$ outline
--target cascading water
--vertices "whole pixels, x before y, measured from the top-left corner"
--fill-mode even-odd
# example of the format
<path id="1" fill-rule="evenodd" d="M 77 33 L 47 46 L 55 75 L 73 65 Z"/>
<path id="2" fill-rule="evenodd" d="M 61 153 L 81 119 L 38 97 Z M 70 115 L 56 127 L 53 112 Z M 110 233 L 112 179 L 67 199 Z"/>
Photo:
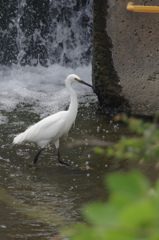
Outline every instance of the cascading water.
<path id="1" fill-rule="evenodd" d="M 92 36 L 92 4 L 93 0 L 69 0 L 65 1 L 51 0 L 8 0 L 10 1 L 1 0 L 0 13 L 1 24 L 0 29 L 0 46 L 1 50 L 0 55 L 0 86 L 1 90 L 0 103 L 1 110 L 0 115 L 1 122 L 6 122 L 5 111 L 12 111 L 19 104 L 24 103 L 28 103 L 32 105 L 32 110 L 38 112 L 42 117 L 59 110 L 68 104 L 69 98 L 64 86 L 64 80 L 68 74 L 75 73 L 85 80 L 91 83 Z M 88 95 L 92 96 L 91 90 L 79 85 L 76 89 L 79 95 Z"/>
<path id="2" fill-rule="evenodd" d="M 72 67 L 76 67 L 80 65 L 87 65 L 91 62 L 92 52 L 92 0 L 87 0 L 77 1 L 69 0 L 67 1 L 52 1 L 50 10 L 51 14 L 51 25 L 50 32 L 51 44 L 50 45 L 51 47 L 49 55 L 51 62 L 55 63 L 59 62 L 62 65 L 67 65 Z"/>
<path id="3" fill-rule="evenodd" d="M 1 17 L 2 24 L 0 28 L 1 52 L 0 64 L 20 63 L 22 65 L 28 64 L 35 67 L 40 61 L 40 64 L 45 66 L 49 64 L 58 63 L 63 66 L 69 66 L 74 68 L 80 65 L 87 65 L 91 62 L 92 52 L 92 0 L 80 0 L 82 1 L 74 0 L 61 1 L 55 0 L 41 0 L 37 1 L 33 0 L 13 0 L 9 3 L 2 0 L 1 7 Z"/>

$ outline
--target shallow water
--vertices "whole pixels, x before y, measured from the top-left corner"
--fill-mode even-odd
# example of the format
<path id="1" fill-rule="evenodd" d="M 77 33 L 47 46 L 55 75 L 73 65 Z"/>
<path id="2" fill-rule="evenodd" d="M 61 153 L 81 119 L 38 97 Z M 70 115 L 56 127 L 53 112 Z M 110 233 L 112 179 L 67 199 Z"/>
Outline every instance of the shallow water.
<path id="1" fill-rule="evenodd" d="M 108 173 L 126 167 L 123 162 L 112 162 L 101 158 L 94 153 L 92 144 L 92 140 L 101 141 L 117 141 L 121 134 L 127 131 L 125 127 L 121 124 L 120 126 L 113 122 L 111 118 L 95 114 L 96 105 L 90 103 L 86 106 L 81 103 L 75 126 L 71 130 L 67 138 L 62 138 L 60 143 L 62 158 L 67 162 L 71 164 L 71 168 L 58 164 L 55 148 L 52 145 L 43 152 L 41 154 L 35 168 L 29 168 L 29 164 L 31 164 L 35 154 L 38 149 L 35 145 L 25 145 L 15 146 L 11 145 L 14 135 L 18 132 L 22 131 L 30 124 L 39 120 L 39 115 L 32 113 L 31 106 L 25 104 L 17 107 L 14 111 L 7 113 L 8 123 L 1 125 L 0 136 L 1 145 L 0 164 L 1 199 L 0 230 L 1 239 L 5 240 L 12 239 L 49 239 L 58 233 L 62 228 L 70 225 L 82 219 L 80 211 L 83 204 L 96 200 L 103 200 L 107 198 L 107 193 L 104 189 L 103 184 L 103 177 Z"/>
<path id="2" fill-rule="evenodd" d="M 107 198 L 108 192 L 104 187 L 103 180 L 105 175 L 112 172 L 122 170 L 126 171 L 137 165 L 123 160 L 119 161 L 111 159 L 104 159 L 94 153 L 94 146 L 108 142 L 115 142 L 123 135 L 129 134 L 127 128 L 121 123 L 114 122 L 112 117 L 103 116 L 96 113 L 96 106 L 97 100 L 90 88 L 86 88 L 81 86 L 75 86 L 80 104 L 79 105 L 79 110 L 75 125 L 70 131 L 67 137 L 60 140 L 61 155 L 64 161 L 70 163 L 71 167 L 60 165 L 57 161 L 56 151 L 53 144 L 41 153 L 35 168 L 28 167 L 32 162 L 38 148 L 32 144 L 13 146 L 12 142 L 15 135 L 23 131 L 30 125 L 38 121 L 45 116 L 66 108 L 69 102 L 69 97 L 64 85 L 63 79 L 73 70 L 56 65 L 45 68 L 39 66 L 35 68 L 31 67 L 18 68 L 16 65 L 13 69 L 4 68 L 0 69 L 0 85 L 1 89 L 0 102 L 0 144 L 1 144 L 0 157 L 0 239 L 7 240 L 12 239 L 43 240 L 57 237 L 57 235 L 63 228 L 84 220 L 81 215 L 81 209 L 84 204 L 97 200 L 103 201 Z M 153 163 L 142 166 L 138 166 L 154 181 L 158 176 L 158 169 L 154 168 Z M 89 83 L 91 82 L 91 72 L 89 67 L 79 68 L 73 71 Z"/>

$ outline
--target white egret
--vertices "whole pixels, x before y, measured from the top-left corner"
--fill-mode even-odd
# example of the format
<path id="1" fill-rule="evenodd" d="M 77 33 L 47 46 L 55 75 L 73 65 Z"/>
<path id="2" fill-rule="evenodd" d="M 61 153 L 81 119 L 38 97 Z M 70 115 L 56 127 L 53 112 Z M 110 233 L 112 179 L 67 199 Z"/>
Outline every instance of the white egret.
<path id="1" fill-rule="evenodd" d="M 71 86 L 73 82 L 78 82 L 86 85 L 90 87 L 92 87 L 91 85 L 87 83 L 80 79 L 77 75 L 73 74 L 71 74 L 65 79 L 65 83 L 66 87 L 70 94 L 70 103 L 69 107 L 67 111 L 61 111 L 54 114 L 45 118 L 33 125 L 28 128 L 23 132 L 16 136 L 13 141 L 14 144 L 19 144 L 27 142 L 32 142 L 37 144 L 40 148 L 35 157 L 33 163 L 34 164 L 36 163 L 40 154 L 45 147 L 46 147 L 52 140 L 57 150 L 58 162 L 65 165 L 70 166 L 70 165 L 62 161 L 60 157 L 59 144 L 59 140 L 63 135 L 68 133 L 72 125 L 75 121 L 77 113 L 78 107 L 77 95 Z"/>

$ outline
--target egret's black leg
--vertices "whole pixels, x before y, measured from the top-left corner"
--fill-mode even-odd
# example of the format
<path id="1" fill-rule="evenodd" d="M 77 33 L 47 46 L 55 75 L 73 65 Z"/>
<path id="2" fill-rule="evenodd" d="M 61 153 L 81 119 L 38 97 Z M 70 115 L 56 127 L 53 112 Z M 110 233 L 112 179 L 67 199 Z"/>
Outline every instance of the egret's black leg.
<path id="1" fill-rule="evenodd" d="M 37 153 L 34 159 L 33 163 L 34 165 L 37 161 L 39 156 L 43 149 L 44 151 L 44 148 L 43 148 L 41 148 Z"/>
<path id="2" fill-rule="evenodd" d="M 67 166 L 71 166 L 69 164 L 62 161 L 60 157 L 60 152 L 58 147 L 58 154 L 57 152 L 58 158 L 58 162 L 61 164 L 63 164 Z"/>

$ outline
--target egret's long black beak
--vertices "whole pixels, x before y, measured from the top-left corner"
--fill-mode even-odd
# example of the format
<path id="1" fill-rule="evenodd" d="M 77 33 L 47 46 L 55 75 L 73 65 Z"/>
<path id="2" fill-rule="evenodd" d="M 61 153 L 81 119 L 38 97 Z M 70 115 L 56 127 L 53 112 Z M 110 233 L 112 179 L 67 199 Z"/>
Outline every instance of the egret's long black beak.
<path id="1" fill-rule="evenodd" d="M 83 84 L 93 88 L 93 86 L 89 84 L 82 80 L 78 81 Z"/>

